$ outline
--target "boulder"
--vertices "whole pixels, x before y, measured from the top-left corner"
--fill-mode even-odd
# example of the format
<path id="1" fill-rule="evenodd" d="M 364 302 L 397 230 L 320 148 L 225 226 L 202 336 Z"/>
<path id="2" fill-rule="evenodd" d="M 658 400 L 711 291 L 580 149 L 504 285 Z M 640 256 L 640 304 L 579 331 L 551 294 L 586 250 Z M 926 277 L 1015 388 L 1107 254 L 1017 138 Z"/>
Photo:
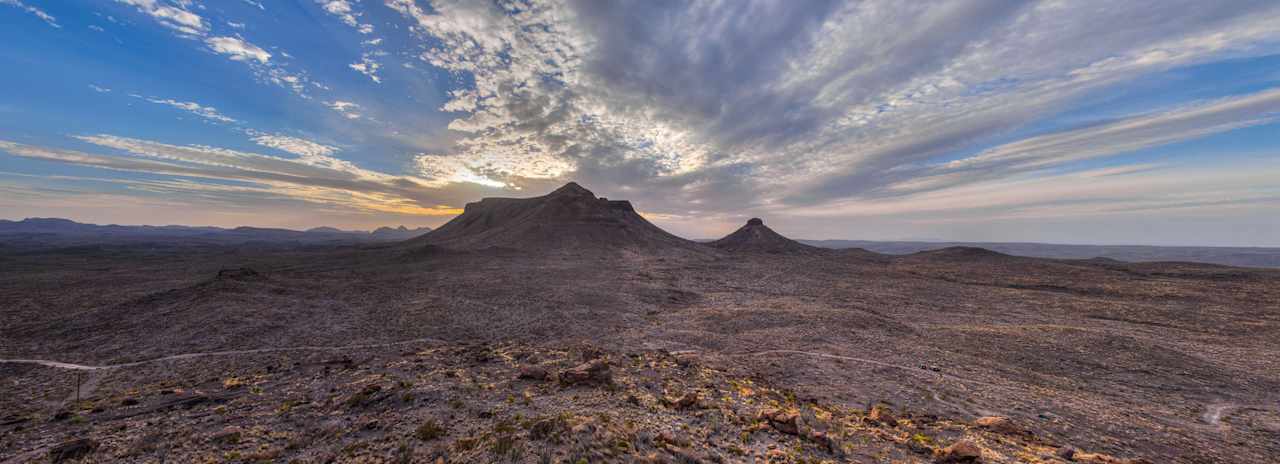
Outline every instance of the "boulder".
<path id="1" fill-rule="evenodd" d="M 1055 456 L 1064 460 L 1070 461 L 1073 460 L 1077 452 L 1077 449 L 1071 446 L 1064 446 L 1056 450 Z"/>
<path id="2" fill-rule="evenodd" d="M 988 416 L 977 419 L 973 424 L 980 428 L 1003 434 L 1014 434 L 1021 433 L 1022 429 L 1016 426 L 1010 418 L 999 416 Z"/>
<path id="3" fill-rule="evenodd" d="M 612 374 L 607 359 L 596 359 L 579 365 L 573 368 L 564 371 L 560 373 L 559 378 L 560 383 L 567 386 L 578 385 L 606 385 L 612 383 Z"/>
<path id="4" fill-rule="evenodd" d="M 799 435 L 799 414 L 795 412 L 787 411 L 779 409 L 770 409 L 761 412 L 760 417 L 768 421 L 769 425 L 779 432 L 791 435 Z"/>
<path id="5" fill-rule="evenodd" d="M 978 445 L 966 440 L 961 440 L 937 452 L 935 458 L 935 463 L 941 464 L 962 463 L 977 463 L 981 462 L 982 450 Z"/>

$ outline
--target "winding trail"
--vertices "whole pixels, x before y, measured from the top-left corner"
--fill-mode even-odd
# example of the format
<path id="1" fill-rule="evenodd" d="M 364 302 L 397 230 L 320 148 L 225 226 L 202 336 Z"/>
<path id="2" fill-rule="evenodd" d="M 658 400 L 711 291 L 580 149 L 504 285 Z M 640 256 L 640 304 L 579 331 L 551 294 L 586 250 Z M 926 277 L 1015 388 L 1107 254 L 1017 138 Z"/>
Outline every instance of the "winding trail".
<path id="1" fill-rule="evenodd" d="M 330 346 L 304 346 L 203 352 L 187 353 L 167 356 L 145 360 L 124 363 L 103 365 L 86 365 L 39 359 L 0 359 L 0 364 L 32 364 L 61 369 L 91 371 L 107 370 L 132 367 L 159 362 L 209 357 L 215 357 L 265 353 L 299 351 L 333 351 L 355 349 L 378 348 L 421 343 L 449 343 L 443 340 L 432 338 L 420 338 L 395 342 Z"/>

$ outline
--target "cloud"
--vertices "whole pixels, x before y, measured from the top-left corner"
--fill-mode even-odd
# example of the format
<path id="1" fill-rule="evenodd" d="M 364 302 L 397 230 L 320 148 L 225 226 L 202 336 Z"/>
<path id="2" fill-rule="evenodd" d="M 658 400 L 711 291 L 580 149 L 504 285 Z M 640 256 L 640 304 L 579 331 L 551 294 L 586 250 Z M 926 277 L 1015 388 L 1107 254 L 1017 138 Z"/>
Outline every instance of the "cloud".
<path id="1" fill-rule="evenodd" d="M 359 23 L 357 18 L 362 15 L 354 9 L 350 1 L 346 0 L 316 0 L 317 4 L 321 5 L 322 9 L 328 13 L 340 19 L 343 23 L 356 28 L 361 34 L 369 34 L 373 32 L 373 25 Z"/>
<path id="2" fill-rule="evenodd" d="M 311 157 L 313 158 L 324 157 L 331 155 L 339 150 L 337 147 L 322 144 L 300 138 L 276 134 L 260 134 L 255 136 L 251 139 L 256 143 L 263 146 L 274 148 L 304 157 Z"/>
<path id="3" fill-rule="evenodd" d="M 203 9 L 202 5 L 190 0 L 179 1 L 172 6 L 163 4 L 156 0 L 116 0 L 117 2 L 133 6 L 139 11 L 150 16 L 162 25 L 174 30 L 183 39 L 198 39 L 211 51 L 235 61 L 244 63 L 249 66 L 257 79 L 286 88 L 304 98 L 310 98 L 306 91 L 311 87 L 324 88 L 322 84 L 312 81 L 305 72 L 290 71 L 277 60 L 273 61 L 274 54 L 238 35 L 234 36 L 211 35 L 211 26 L 204 18 L 188 9 L 192 7 Z M 228 22 L 232 27 L 237 28 L 240 23 Z M 288 54 L 282 51 L 279 55 L 288 58 Z M 261 4 L 249 3 L 261 8 Z"/>
<path id="4" fill-rule="evenodd" d="M 224 189 L 225 182 L 242 183 L 252 190 L 332 208 L 382 213 L 428 216 L 445 216 L 459 214 L 461 210 L 451 205 L 463 200 L 454 193 L 432 188 L 427 181 L 413 177 L 392 175 L 360 168 L 351 163 L 323 155 L 311 155 L 288 159 L 215 147 L 174 145 L 139 139 L 101 134 L 75 137 L 81 141 L 122 152 L 128 156 L 111 156 L 78 151 L 35 146 L 0 140 L 0 150 L 15 156 L 92 167 L 114 171 L 173 176 L 193 182 L 185 193 L 194 194 L 211 189 Z"/>
<path id="5" fill-rule="evenodd" d="M 143 97 L 139 95 L 130 95 L 139 98 L 140 98 L 152 103 L 164 105 L 180 109 L 210 121 L 225 123 L 237 123 L 240 121 L 224 115 L 218 112 L 216 108 L 208 106 L 204 106 L 195 102 L 184 102 L 171 99 L 163 99 L 152 97 Z"/>
<path id="6" fill-rule="evenodd" d="M 110 88 L 99 86 L 95 84 L 88 84 L 89 88 L 99 93 L 108 93 L 112 91 Z"/>
<path id="7" fill-rule="evenodd" d="M 1150 113 L 1121 118 L 1105 123 L 1029 137 L 986 149 L 974 155 L 948 162 L 926 165 L 901 165 L 882 173 L 874 180 L 860 179 L 859 185 L 862 193 L 872 197 L 893 196 L 917 191 L 939 189 L 970 182 L 1009 177 L 1018 174 L 1190 140 L 1246 127 L 1268 124 L 1280 121 L 1280 88 L 1251 94 L 1183 105 Z"/>
<path id="8" fill-rule="evenodd" d="M 672 3 L 634 2 L 536 2 L 508 12 L 479 2 L 433 1 L 430 11 L 409 0 L 386 0 L 386 5 L 409 20 L 425 48 L 420 60 L 468 79 L 475 84 L 455 87 L 441 110 L 457 115 L 448 127 L 462 137 L 451 152 L 420 155 L 419 175 L 438 179 L 482 177 L 514 188 L 567 177 L 634 193 L 658 212 L 674 214 L 752 209 L 778 211 L 851 200 L 870 201 L 906 195 L 921 188 L 1016 175 L 1039 166 L 1069 164 L 1264 123 L 1268 98 L 1250 107 L 1176 120 L 1187 108 L 1157 109 L 1151 121 L 1130 120 L 1131 127 L 1010 142 L 991 150 L 1024 152 L 1001 160 L 993 174 L 951 172 L 937 166 L 1022 127 L 1068 110 L 1085 96 L 1158 72 L 1222 59 L 1273 54 L 1280 43 L 1280 6 L 1267 2 L 1177 2 L 1176 6 L 1139 2 L 1111 5 L 1101 17 L 1089 3 L 1009 0 L 906 4 L 887 0 L 817 2 L 799 10 L 784 2 Z"/>
<path id="9" fill-rule="evenodd" d="M 311 79 L 297 63 L 315 54 L 292 55 L 248 32 L 263 29 L 255 17 L 226 19 L 222 10 L 190 1 L 125 1 L 175 31 L 175 37 L 249 66 L 257 79 L 298 92 L 325 92 L 317 100 L 342 118 L 320 110 L 318 119 L 334 131 L 277 129 L 281 134 L 244 131 L 257 143 L 298 156 L 286 161 L 337 172 L 359 171 L 348 159 L 393 155 L 417 186 L 456 194 L 497 189 L 539 191 L 573 178 L 611 196 L 625 195 L 665 222 L 726 217 L 744 211 L 765 215 L 843 211 L 861 219 L 892 204 L 909 210 L 952 193 L 983 205 L 977 195 L 1006 198 L 993 184 L 1024 194 L 1024 186 L 1054 186 L 1059 202 L 1081 212 L 1108 203 L 1085 190 L 1072 194 L 1063 185 L 1118 187 L 1122 180 L 1155 179 L 1179 168 L 1157 148 L 1278 123 L 1275 79 L 1244 82 L 1203 72 L 1202 64 L 1248 68 L 1280 52 L 1280 5 L 1272 1 L 959 0 L 944 2 L 816 0 L 799 9 L 785 1 L 681 2 L 535 0 L 507 3 L 441 0 L 316 1 L 308 10 L 331 26 L 360 32 L 377 18 L 380 31 L 410 31 L 408 43 L 400 36 L 348 35 L 356 40 L 329 57 L 380 84 L 378 92 L 347 95 Z M 985 218 L 1010 204 L 997 202 L 968 214 Z M 321 134 L 322 144 L 282 134 Z M 229 29 L 228 20 L 249 22 L 245 31 Z M 350 72 L 326 59 L 325 72 Z M 370 5 L 388 8 L 389 17 L 375 14 Z M 1121 100 L 1125 107 L 1106 108 L 1107 99 Z M 1117 193 L 1117 201 L 1145 202 Z M 1206 201 L 1224 200 L 1206 189 Z M 1257 190 L 1240 198 L 1265 198 Z"/>
<path id="10" fill-rule="evenodd" d="M 378 74 L 381 64 L 371 58 L 371 54 L 365 53 L 362 57 L 360 62 L 349 64 L 349 67 L 354 70 L 369 77 L 374 83 L 381 83 L 382 81 Z"/>
<path id="11" fill-rule="evenodd" d="M 214 51 L 221 54 L 227 55 L 233 60 L 242 61 L 255 60 L 263 64 L 267 64 L 272 55 L 268 52 L 257 46 L 247 42 L 237 37 L 211 37 L 205 40 L 206 44 Z"/>
<path id="12" fill-rule="evenodd" d="M 0 0 L 0 5 L 7 5 L 19 8 L 39 18 L 54 28 L 62 28 L 56 21 L 56 18 L 39 8 L 27 5 L 19 0 Z"/>
<path id="13" fill-rule="evenodd" d="M 202 17 L 186 9 L 186 5 L 180 4 L 176 6 L 166 5 L 156 0 L 116 0 L 117 2 L 135 7 L 139 11 L 150 16 L 164 26 L 186 35 L 198 36 L 203 34 L 208 30 L 208 26 Z"/>
<path id="14" fill-rule="evenodd" d="M 360 112 L 360 105 L 352 102 L 338 100 L 326 103 L 329 108 L 341 114 L 348 119 L 359 119 L 363 116 Z"/>

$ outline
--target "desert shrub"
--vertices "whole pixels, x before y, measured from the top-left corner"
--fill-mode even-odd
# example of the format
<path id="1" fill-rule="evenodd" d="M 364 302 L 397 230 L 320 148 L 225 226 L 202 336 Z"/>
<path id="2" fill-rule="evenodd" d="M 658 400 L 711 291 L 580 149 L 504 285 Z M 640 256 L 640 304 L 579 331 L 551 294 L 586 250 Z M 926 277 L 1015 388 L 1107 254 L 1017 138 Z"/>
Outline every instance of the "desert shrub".
<path id="1" fill-rule="evenodd" d="M 447 435 L 447 430 L 434 420 L 427 420 L 416 428 L 414 435 L 419 439 L 425 441 L 429 441 L 437 439 Z"/>

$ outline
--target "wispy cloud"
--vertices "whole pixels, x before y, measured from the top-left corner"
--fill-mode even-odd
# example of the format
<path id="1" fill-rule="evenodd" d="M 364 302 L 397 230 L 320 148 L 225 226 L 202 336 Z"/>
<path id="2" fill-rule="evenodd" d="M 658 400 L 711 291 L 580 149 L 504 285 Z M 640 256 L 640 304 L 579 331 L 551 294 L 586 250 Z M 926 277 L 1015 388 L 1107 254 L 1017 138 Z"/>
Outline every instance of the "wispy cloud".
<path id="1" fill-rule="evenodd" d="M 208 25 L 201 16 L 187 9 L 187 4 L 167 5 L 157 0 L 116 0 L 117 2 L 132 6 L 141 12 L 150 16 L 162 25 L 183 34 L 195 36 L 204 34 L 208 29 Z"/>
<path id="2" fill-rule="evenodd" d="M 252 136 L 252 140 L 260 145 L 277 149 L 304 157 L 326 157 L 338 151 L 337 147 L 322 144 L 300 138 L 277 134 L 260 134 Z"/>
<path id="3" fill-rule="evenodd" d="M 312 81 L 305 72 L 290 71 L 282 64 L 271 59 L 276 55 L 238 35 L 214 35 L 209 21 L 191 10 L 203 7 L 194 0 L 185 0 L 171 5 L 165 4 L 157 0 L 115 0 L 119 3 L 133 6 L 139 11 L 151 17 L 158 23 L 175 31 L 179 37 L 199 40 L 211 51 L 234 61 L 246 63 L 259 80 L 272 83 L 289 89 L 301 97 L 310 98 L 307 92 L 310 87 L 324 87 Z"/>
<path id="4" fill-rule="evenodd" d="M 238 37 L 210 37 L 204 40 L 210 49 L 218 53 L 226 55 L 231 59 L 238 61 L 244 61 L 255 60 L 260 63 L 267 64 L 272 56 L 269 52 L 251 43 L 249 43 Z"/>
<path id="5" fill-rule="evenodd" d="M 355 28 L 360 32 L 364 34 L 368 34 L 373 32 L 373 25 L 359 22 L 358 19 L 362 14 L 354 8 L 351 1 L 347 0 L 316 0 L 323 10 L 332 15 L 338 18 L 344 23 Z"/>
<path id="6" fill-rule="evenodd" d="M 237 123 L 240 121 L 222 114 L 215 108 L 210 106 L 205 106 L 195 102 L 186 102 L 169 99 L 164 99 L 152 97 L 146 97 L 132 93 L 133 97 L 142 99 L 151 103 L 173 107 L 190 113 L 210 121 L 225 123 Z"/>
<path id="7" fill-rule="evenodd" d="M 428 182 L 411 177 L 391 175 L 360 168 L 351 163 L 323 155 L 312 155 L 289 159 L 206 146 L 183 146 L 110 135 L 76 136 L 81 141 L 126 153 L 131 156 L 113 156 L 0 141 L 0 150 L 15 156 L 87 166 L 116 171 L 156 174 L 224 182 L 246 182 L 256 189 L 293 199 L 337 208 L 399 214 L 424 215 L 452 215 L 460 213 L 459 209 L 444 202 L 456 197 L 431 187 Z M 197 183 L 187 190 L 216 188 L 206 183 Z"/>
<path id="8" fill-rule="evenodd" d="M 360 105 L 352 102 L 338 100 L 326 103 L 329 108 L 339 113 L 348 119 L 359 119 L 363 116 L 360 112 Z"/>
<path id="9" fill-rule="evenodd" d="M 39 8 L 25 4 L 20 0 L 0 0 L 0 5 L 7 5 L 19 8 L 39 18 L 54 28 L 62 28 L 56 21 L 56 18 Z"/>
<path id="10" fill-rule="evenodd" d="M 371 55 L 366 53 L 362 57 L 360 62 L 350 64 L 349 67 L 354 70 L 369 77 L 373 82 L 378 83 L 382 82 L 381 78 L 377 75 L 381 65 L 373 59 Z"/>
<path id="11" fill-rule="evenodd" d="M 167 30 L 175 43 L 243 64 L 258 81 L 278 85 L 311 100 L 282 116 L 250 113 L 263 105 L 235 105 L 236 117 L 272 129 L 262 133 L 197 101 L 200 95 L 150 100 L 228 125 L 291 164 L 321 178 L 338 173 L 396 177 L 415 186 L 406 198 L 455 204 L 465 191 L 541 191 L 572 178 L 612 195 L 626 195 L 666 223 L 751 214 L 827 218 L 825 210 L 857 217 L 912 217 L 930 202 L 960 208 L 954 197 L 982 206 L 962 210 L 971 218 L 1039 214 L 1056 204 L 1065 212 L 1189 209 L 1191 204 L 1223 204 L 1229 194 L 1244 199 L 1270 198 L 1256 182 L 1245 190 L 1211 189 L 1209 180 L 1188 193 L 1166 202 L 1121 189 L 1121 183 L 1189 176 L 1187 167 L 1161 151 L 1231 164 L 1214 177 L 1236 183 L 1225 171 L 1249 169 L 1231 151 L 1256 140 L 1224 146 L 1221 152 L 1186 155 L 1187 142 L 1236 133 L 1257 139 L 1258 127 L 1280 126 L 1280 93 L 1273 78 L 1232 79 L 1235 70 L 1269 65 L 1280 50 L 1280 5 L 1273 1 L 962 0 L 943 2 L 815 0 L 798 9 L 790 2 L 596 2 L 580 0 L 527 0 L 495 3 L 460 0 L 317 0 L 267 16 L 258 1 L 223 9 L 199 0 L 116 0 Z M 302 50 L 311 40 L 271 44 L 267 17 L 278 23 L 293 18 L 322 25 L 298 30 L 327 30 L 323 50 Z M 141 144 L 94 139 L 103 150 L 123 150 L 134 161 L 193 164 L 137 154 Z M 381 156 L 377 165 L 400 165 L 401 173 L 372 173 L 358 167 Z M 321 59 L 311 70 L 335 77 L 332 88 L 311 78 L 303 65 Z M 1036 197 L 1035 188 L 1055 193 L 1037 206 L 1009 202 Z M 177 142 L 147 151 L 170 154 L 195 149 Z M 1213 77 L 1204 68 L 1220 65 L 1233 70 Z M 1125 107 L 1097 109 L 1112 98 Z M 262 186 L 276 192 L 297 187 Z M 919 215 L 944 216 L 935 208 Z"/>

